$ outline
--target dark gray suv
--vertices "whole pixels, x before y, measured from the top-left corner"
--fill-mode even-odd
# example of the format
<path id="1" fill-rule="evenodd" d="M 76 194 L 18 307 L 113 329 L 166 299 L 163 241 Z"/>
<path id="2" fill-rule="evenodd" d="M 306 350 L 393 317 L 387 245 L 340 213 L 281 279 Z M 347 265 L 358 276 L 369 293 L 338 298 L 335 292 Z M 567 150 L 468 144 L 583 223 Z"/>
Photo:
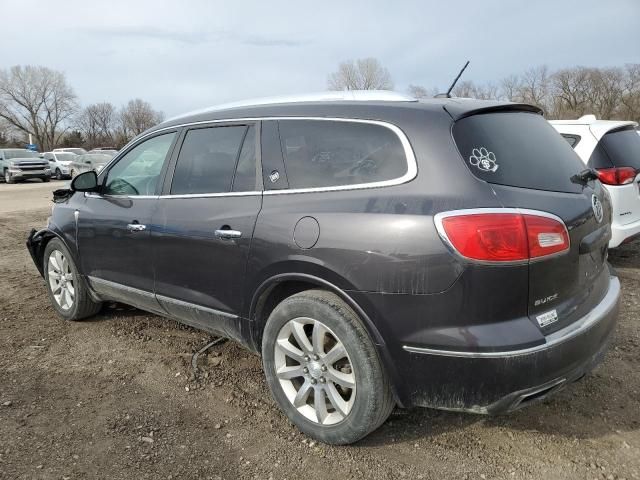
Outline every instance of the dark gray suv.
<path id="1" fill-rule="evenodd" d="M 296 426 L 314 438 L 339 445 L 356 441 L 382 424 L 395 406 L 421 406 L 480 413 L 507 412 L 539 400 L 585 375 L 602 357 L 617 317 L 620 284 L 606 263 L 612 210 L 606 193 L 567 144 L 533 106 L 446 98 L 420 102 L 389 94 L 359 102 L 353 93 L 350 100 L 305 99 L 213 109 L 170 120 L 132 140 L 99 174 L 89 172 L 76 176 L 69 191 L 60 191 L 48 227 L 29 236 L 28 247 L 59 315 L 75 321 L 96 314 L 103 301 L 120 301 L 235 340 L 262 355 L 267 382 L 277 403 Z"/>

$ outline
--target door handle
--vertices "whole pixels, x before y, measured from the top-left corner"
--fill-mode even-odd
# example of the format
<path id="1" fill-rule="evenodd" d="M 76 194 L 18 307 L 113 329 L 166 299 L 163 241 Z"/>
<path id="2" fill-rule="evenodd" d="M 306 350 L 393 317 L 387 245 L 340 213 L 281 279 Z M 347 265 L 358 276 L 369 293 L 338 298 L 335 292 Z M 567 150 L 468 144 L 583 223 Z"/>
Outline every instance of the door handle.
<path id="1" fill-rule="evenodd" d="M 136 223 L 132 223 L 127 225 L 127 230 L 131 232 L 140 232 L 146 230 L 146 225 Z"/>
<path id="2" fill-rule="evenodd" d="M 226 229 L 217 229 L 219 230 L 215 230 L 215 235 L 217 238 L 224 239 L 234 239 L 239 238 L 242 236 L 242 232 L 236 230 Z"/>

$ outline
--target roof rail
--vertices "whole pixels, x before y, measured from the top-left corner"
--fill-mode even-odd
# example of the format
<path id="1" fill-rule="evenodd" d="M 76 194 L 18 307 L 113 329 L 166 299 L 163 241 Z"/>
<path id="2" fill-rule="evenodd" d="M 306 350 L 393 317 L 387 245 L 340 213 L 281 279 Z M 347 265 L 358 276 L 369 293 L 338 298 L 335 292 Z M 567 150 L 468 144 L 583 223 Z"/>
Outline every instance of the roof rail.
<path id="1" fill-rule="evenodd" d="M 331 91 L 283 96 L 277 96 L 260 98 L 228 103 L 213 106 L 193 111 L 173 117 L 166 121 L 169 121 L 191 115 L 243 107 L 277 104 L 312 102 L 351 101 L 418 102 L 415 97 L 393 91 L 381 90 L 347 90 L 343 91 Z"/>

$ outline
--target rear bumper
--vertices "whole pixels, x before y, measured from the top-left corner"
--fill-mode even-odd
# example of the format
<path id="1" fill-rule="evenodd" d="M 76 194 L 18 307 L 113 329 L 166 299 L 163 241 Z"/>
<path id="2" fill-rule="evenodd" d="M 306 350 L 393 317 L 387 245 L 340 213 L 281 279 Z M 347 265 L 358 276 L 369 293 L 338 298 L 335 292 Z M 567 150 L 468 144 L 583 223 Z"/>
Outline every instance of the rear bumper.
<path id="1" fill-rule="evenodd" d="M 631 240 L 632 239 L 640 236 L 640 220 L 635 222 L 623 225 L 614 223 L 611 227 L 612 237 L 609 243 L 609 248 L 616 248 L 627 240 Z"/>
<path id="2" fill-rule="evenodd" d="M 620 293 L 620 284 L 617 277 L 610 277 L 609 289 L 600 303 L 587 315 L 565 328 L 547 336 L 544 343 L 532 347 L 485 352 L 455 351 L 404 345 L 396 365 L 402 378 L 400 388 L 405 394 L 405 405 L 419 406 L 491 414 L 511 411 L 545 397 L 583 376 L 602 360 L 617 319 Z"/>

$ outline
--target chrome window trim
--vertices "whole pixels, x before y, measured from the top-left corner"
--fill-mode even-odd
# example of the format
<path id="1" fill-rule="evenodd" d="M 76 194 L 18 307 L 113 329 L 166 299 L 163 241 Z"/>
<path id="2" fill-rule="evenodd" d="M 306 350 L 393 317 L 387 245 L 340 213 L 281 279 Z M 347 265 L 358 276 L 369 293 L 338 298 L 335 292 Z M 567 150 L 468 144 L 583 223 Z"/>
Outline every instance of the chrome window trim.
<path id="1" fill-rule="evenodd" d="M 445 350 L 419 347 L 405 345 L 402 347 L 405 351 L 413 353 L 438 355 L 442 356 L 466 358 L 491 358 L 495 359 L 516 357 L 538 353 L 555 347 L 578 336 L 588 331 L 611 312 L 615 308 L 620 292 L 620 280 L 616 277 L 610 275 L 610 284 L 607 293 L 600 303 L 592 310 L 580 319 L 573 323 L 545 337 L 545 343 L 532 347 L 516 350 L 492 352 L 476 352 Z"/>
<path id="2" fill-rule="evenodd" d="M 571 248 L 571 239 L 565 223 L 560 217 L 551 213 L 542 211 L 520 208 L 490 208 L 480 208 L 464 209 L 442 212 L 438 213 L 434 215 L 434 224 L 439 235 L 444 242 L 457 257 L 467 262 L 484 265 L 504 266 L 523 265 L 534 263 L 565 254 L 569 252 Z M 516 261 L 495 261 L 479 260 L 467 257 L 461 254 L 454 246 L 448 237 L 444 228 L 442 221 L 445 218 L 456 216 L 484 214 L 499 214 L 501 213 L 527 214 L 549 218 L 558 221 L 564 226 L 569 242 L 569 248 L 565 250 L 536 258 Z"/>
<path id="3" fill-rule="evenodd" d="M 260 196 L 264 192 L 258 191 L 248 191 L 244 192 L 234 192 L 214 193 L 210 193 L 202 194 L 204 193 L 192 194 L 173 194 L 161 195 L 157 198 L 164 199 L 180 199 L 203 198 L 228 197 L 251 196 Z"/>
<path id="4" fill-rule="evenodd" d="M 294 189 L 265 190 L 261 193 L 268 195 L 274 195 L 352 190 L 394 186 L 406 183 L 412 180 L 417 176 L 418 168 L 416 157 L 407 136 L 400 128 L 393 124 L 385 121 L 342 117 L 287 116 L 267 116 L 263 117 L 229 118 L 185 123 L 165 127 L 143 134 L 126 145 L 121 150 L 124 154 L 132 147 L 150 136 L 158 134 L 164 131 L 210 124 L 251 122 L 289 120 L 313 120 L 371 124 L 381 126 L 392 130 L 399 139 L 404 150 L 407 167 L 407 171 L 402 177 L 376 182 L 326 187 L 314 187 Z M 226 196 L 235 196 L 234 194 L 246 192 L 225 192 L 205 195 Z M 111 164 L 119 161 L 120 155 L 116 155 L 112 161 L 104 166 L 103 170 L 107 171 Z M 166 198 L 175 197 L 169 194 L 160 196 Z M 130 198 L 139 198 L 142 196 L 130 196 Z"/>
<path id="5" fill-rule="evenodd" d="M 137 195 L 139 196 L 133 195 L 101 195 L 96 193 L 88 192 L 84 192 L 85 198 L 91 198 L 106 199 L 110 198 L 121 199 L 157 199 L 160 197 L 157 195 Z"/>

